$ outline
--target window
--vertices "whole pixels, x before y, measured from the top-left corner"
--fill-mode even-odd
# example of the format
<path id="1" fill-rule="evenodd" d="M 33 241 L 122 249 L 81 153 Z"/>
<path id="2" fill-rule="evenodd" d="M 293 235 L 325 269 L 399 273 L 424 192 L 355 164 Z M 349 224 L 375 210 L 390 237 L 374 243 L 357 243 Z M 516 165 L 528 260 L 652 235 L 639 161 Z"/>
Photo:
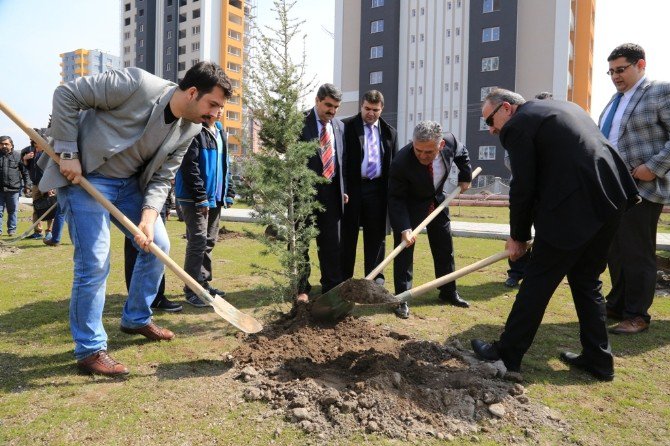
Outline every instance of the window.
<path id="1" fill-rule="evenodd" d="M 461 2 L 462 4 L 461 0 L 457 0 L 457 7 L 461 8 L 459 7 L 461 7 Z"/>
<path id="2" fill-rule="evenodd" d="M 239 114 L 238 112 L 230 111 L 226 111 L 226 119 L 237 121 L 239 120 Z"/>
<path id="3" fill-rule="evenodd" d="M 138 14 L 140 17 L 144 15 L 144 10 L 142 9 L 141 8 L 138 12 Z"/>
<path id="4" fill-rule="evenodd" d="M 410 87 L 409 92 L 409 93 L 411 96 L 414 95 L 414 87 Z"/>
<path id="5" fill-rule="evenodd" d="M 129 26 L 130 24 L 130 18 L 125 18 L 124 20 L 124 24 L 125 26 Z"/>
<path id="6" fill-rule="evenodd" d="M 500 0 L 484 0 L 483 3 L 483 13 L 487 13 L 500 10 Z"/>
<path id="7" fill-rule="evenodd" d="M 167 33 L 167 39 L 172 39 L 173 35 L 173 34 L 172 30 L 168 30 Z"/>
<path id="8" fill-rule="evenodd" d="M 229 13 L 229 21 L 236 24 L 241 25 L 242 23 L 242 18 L 239 16 L 235 14 L 231 13 Z"/>
<path id="9" fill-rule="evenodd" d="M 490 71 L 497 71 L 499 68 L 499 56 L 494 56 L 496 57 L 492 57 L 482 58 L 482 67 L 481 71 L 483 72 Z"/>
<path id="10" fill-rule="evenodd" d="M 458 36 L 460 36 L 460 27 L 457 27 L 455 31 L 455 35 Z"/>
<path id="11" fill-rule="evenodd" d="M 144 24 L 140 24 L 139 27 L 139 32 L 144 32 Z"/>
<path id="12" fill-rule="evenodd" d="M 479 130 L 482 131 L 488 131 L 489 128 L 485 121 L 485 119 L 484 117 L 480 117 L 479 126 Z"/>
<path id="13" fill-rule="evenodd" d="M 423 90 L 422 86 L 419 86 L 418 89 L 418 93 L 420 96 L 423 92 Z"/>
<path id="14" fill-rule="evenodd" d="M 192 35 L 199 35 L 200 33 L 200 25 L 197 25 L 192 27 Z"/>
<path id="15" fill-rule="evenodd" d="M 452 30 L 448 29 L 446 31 L 446 36 L 447 38 L 451 37 L 451 31 Z"/>
<path id="16" fill-rule="evenodd" d="M 378 84 L 382 83 L 383 79 L 383 72 L 381 71 L 373 71 L 375 72 L 370 72 L 369 78 L 370 82 L 368 82 L 372 85 L 373 84 Z"/>
<path id="17" fill-rule="evenodd" d="M 450 10 L 452 9 L 452 3 L 450 0 L 447 5 L 449 11 Z"/>
<path id="18" fill-rule="evenodd" d="M 240 41 L 242 36 L 240 32 L 230 29 L 228 31 L 228 37 L 229 37 L 234 40 Z"/>
<path id="19" fill-rule="evenodd" d="M 415 40 L 415 35 L 411 35 L 410 39 L 411 43 L 415 43 L 416 39 Z"/>
<path id="20" fill-rule="evenodd" d="M 168 14 L 166 20 L 168 23 L 172 22 L 173 18 L 171 14 Z"/>
<path id="21" fill-rule="evenodd" d="M 192 59 L 191 62 L 191 67 L 192 67 L 198 63 L 199 63 L 199 59 Z"/>
<path id="22" fill-rule="evenodd" d="M 179 14 L 179 23 L 182 23 L 186 21 L 187 19 L 187 14 L 185 13 L 181 14 Z"/>
<path id="23" fill-rule="evenodd" d="M 482 32 L 482 42 L 486 42 L 497 41 L 499 40 L 500 28 L 498 27 L 492 27 L 490 28 L 484 28 Z"/>
<path id="24" fill-rule="evenodd" d="M 143 54 L 139 54 L 137 57 L 137 61 L 139 62 L 143 62 L 144 56 L 143 58 Z"/>
<path id="25" fill-rule="evenodd" d="M 414 17 L 416 16 L 416 9 L 412 9 L 411 12 L 411 16 Z"/>
<path id="26" fill-rule="evenodd" d="M 479 146 L 479 150 L 478 159 L 481 160 L 495 160 L 496 158 L 496 146 Z"/>
<path id="27" fill-rule="evenodd" d="M 459 89 L 459 82 L 455 82 L 454 85 L 454 91 L 458 91 Z"/>
<path id="28" fill-rule="evenodd" d="M 421 16 L 425 15 L 425 9 L 426 8 L 422 7 L 420 9 L 420 15 L 423 15 Z"/>
<path id="29" fill-rule="evenodd" d="M 240 146 L 237 144 L 231 143 L 228 145 L 229 150 L 231 154 L 239 154 L 240 152 Z"/>
<path id="30" fill-rule="evenodd" d="M 233 89 L 239 88 L 240 86 L 241 85 L 239 80 L 234 79 L 230 79 L 231 85 Z"/>
<path id="31" fill-rule="evenodd" d="M 194 42 L 196 43 L 192 43 L 192 52 L 197 51 L 199 51 L 200 46 L 200 42 Z"/>
<path id="32" fill-rule="evenodd" d="M 422 43 L 425 39 L 425 37 L 423 33 L 421 33 L 420 36 L 420 40 Z"/>
<path id="33" fill-rule="evenodd" d="M 124 6 L 124 10 L 126 11 L 130 11 L 131 7 L 131 4 L 130 3 L 126 3 Z"/>
<path id="34" fill-rule="evenodd" d="M 226 132 L 231 136 L 235 136 L 239 135 L 240 132 L 239 129 L 232 127 L 226 127 Z"/>
<path id="35" fill-rule="evenodd" d="M 130 61 L 124 61 L 124 68 L 130 67 Z"/>
<path id="36" fill-rule="evenodd" d="M 231 62 L 227 62 L 227 69 L 233 72 L 237 72 L 241 71 L 241 65 Z"/>
<path id="37" fill-rule="evenodd" d="M 449 91 L 449 85 L 450 85 L 449 83 L 445 83 L 444 86 L 444 90 L 445 92 Z"/>
<path id="38" fill-rule="evenodd" d="M 458 119 L 459 115 L 458 109 L 457 111 L 456 109 L 453 113 L 453 115 L 454 119 Z"/>
<path id="39" fill-rule="evenodd" d="M 186 46 L 179 46 L 178 49 L 178 55 L 182 55 L 186 53 Z"/>
<path id="40" fill-rule="evenodd" d="M 423 117 L 421 112 L 417 113 L 417 120 L 420 121 L 422 120 L 422 116 Z"/>
<path id="41" fill-rule="evenodd" d="M 171 71 L 171 65 L 172 65 L 171 63 L 167 63 L 166 66 L 165 70 L 167 71 Z"/>
<path id="42" fill-rule="evenodd" d="M 234 96 L 230 97 L 227 102 L 231 104 L 240 104 L 241 100 L 240 101 L 240 96 L 236 96 L 238 95 Z"/>
<path id="43" fill-rule="evenodd" d="M 144 47 L 144 39 L 140 39 L 139 42 L 139 46 L 140 48 Z"/>
<path id="44" fill-rule="evenodd" d="M 421 60 L 419 62 L 419 68 L 423 68 L 424 66 L 424 62 L 425 61 Z"/>
<path id="45" fill-rule="evenodd" d="M 384 6 L 384 0 L 372 0 L 372 6 L 370 7 L 374 8 Z"/>
<path id="46" fill-rule="evenodd" d="M 130 32 L 124 32 L 124 40 L 126 40 L 130 39 Z"/>
<path id="47" fill-rule="evenodd" d="M 449 111 L 444 111 L 443 113 L 443 117 L 444 119 L 448 119 L 449 117 Z"/>
<path id="48" fill-rule="evenodd" d="M 488 86 L 486 87 L 482 87 L 480 90 L 480 100 L 483 101 L 490 91 L 491 91 L 497 87 L 492 86 Z"/>
<path id="49" fill-rule="evenodd" d="M 414 61 L 410 61 L 410 69 L 414 69 L 415 67 L 415 63 Z"/>
<path id="50" fill-rule="evenodd" d="M 179 36 L 178 34 L 179 39 L 186 38 L 186 30 L 179 30 Z"/>
<path id="51" fill-rule="evenodd" d="M 185 69 L 185 62 L 178 62 L 178 71 L 184 71 Z"/>
<path id="52" fill-rule="evenodd" d="M 179 0 L 179 5 L 180 7 L 185 6 L 186 6 L 187 2 L 187 0 Z"/>
<path id="53" fill-rule="evenodd" d="M 130 53 L 130 46 L 125 46 L 124 49 L 124 54 L 126 54 Z"/>
<path id="54" fill-rule="evenodd" d="M 377 20 L 371 22 L 371 31 L 369 32 L 374 33 L 383 32 L 384 28 L 384 20 Z"/>
<path id="55" fill-rule="evenodd" d="M 449 65 L 450 63 L 450 56 L 446 56 L 445 59 L 445 64 Z"/>
<path id="56" fill-rule="evenodd" d="M 241 56 L 241 49 L 233 46 L 232 45 L 228 45 L 228 53 L 235 56 Z"/>
<path id="57" fill-rule="evenodd" d="M 173 2 L 173 0 L 167 0 L 166 2 L 166 6 L 168 7 L 172 6 Z"/>
<path id="58" fill-rule="evenodd" d="M 414 120 L 413 113 L 410 113 L 409 116 L 409 121 L 413 121 Z"/>
<path id="59" fill-rule="evenodd" d="M 192 11 L 192 18 L 195 19 L 200 18 L 200 9 L 196 9 Z"/>
<path id="60" fill-rule="evenodd" d="M 382 58 L 383 56 L 383 46 L 379 45 L 381 46 L 375 46 L 371 47 L 370 52 L 370 59 Z"/>
<path id="61" fill-rule="evenodd" d="M 168 47 L 166 47 L 165 54 L 166 55 L 171 55 L 172 53 L 172 47 L 170 46 Z"/>
<path id="62" fill-rule="evenodd" d="M 460 55 L 455 55 L 455 63 L 460 63 Z"/>

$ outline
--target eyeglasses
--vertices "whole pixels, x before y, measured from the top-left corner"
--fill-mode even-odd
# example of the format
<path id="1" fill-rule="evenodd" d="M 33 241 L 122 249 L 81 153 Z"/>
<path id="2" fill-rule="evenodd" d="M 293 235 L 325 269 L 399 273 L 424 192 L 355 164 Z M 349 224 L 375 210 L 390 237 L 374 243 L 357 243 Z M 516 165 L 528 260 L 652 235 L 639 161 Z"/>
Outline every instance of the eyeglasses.
<path id="1" fill-rule="evenodd" d="M 608 70 L 607 73 L 610 77 L 614 75 L 615 74 L 621 74 L 629 67 L 635 64 L 637 62 L 634 62 L 627 65 Z"/>
<path id="2" fill-rule="evenodd" d="M 493 120 L 494 116 L 504 103 L 505 102 L 501 102 L 493 111 L 493 112 L 488 115 L 485 120 L 485 124 L 489 127 L 492 127 L 494 123 Z"/>

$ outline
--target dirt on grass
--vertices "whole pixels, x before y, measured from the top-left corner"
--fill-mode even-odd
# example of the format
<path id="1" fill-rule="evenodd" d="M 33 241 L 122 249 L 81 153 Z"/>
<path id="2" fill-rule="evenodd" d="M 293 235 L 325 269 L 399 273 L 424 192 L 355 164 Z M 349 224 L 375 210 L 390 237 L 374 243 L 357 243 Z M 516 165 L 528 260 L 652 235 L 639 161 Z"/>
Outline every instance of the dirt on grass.
<path id="1" fill-rule="evenodd" d="M 245 234 L 235 231 L 226 229 L 223 225 L 219 230 L 217 240 L 218 242 L 230 239 L 237 238 L 245 237 Z"/>
<path id="2" fill-rule="evenodd" d="M 19 247 L 0 244 L 0 259 L 5 258 L 11 255 L 18 253 L 20 251 Z"/>
<path id="3" fill-rule="evenodd" d="M 246 384 L 243 396 L 250 401 L 265 401 L 270 409 L 319 439 L 328 440 L 358 432 L 417 442 L 429 437 L 450 440 L 457 436 L 466 436 L 474 440 L 478 432 L 500 432 L 500 441 L 504 443 L 538 442 L 542 431 L 548 429 L 558 431 L 560 437 L 568 436 L 570 428 L 558 413 L 531 401 L 527 395 L 520 373 L 507 372 L 502 362 L 492 363 L 479 361 L 457 341 L 445 345 L 416 339 L 383 326 L 375 326 L 365 319 L 350 316 L 336 324 L 311 320 L 308 304 L 295 307 L 293 314 L 266 326 L 262 332 L 248 337 L 232 354 L 235 366 L 230 373 Z M 516 425 L 523 436 L 514 437 L 501 428 L 507 424 Z"/>

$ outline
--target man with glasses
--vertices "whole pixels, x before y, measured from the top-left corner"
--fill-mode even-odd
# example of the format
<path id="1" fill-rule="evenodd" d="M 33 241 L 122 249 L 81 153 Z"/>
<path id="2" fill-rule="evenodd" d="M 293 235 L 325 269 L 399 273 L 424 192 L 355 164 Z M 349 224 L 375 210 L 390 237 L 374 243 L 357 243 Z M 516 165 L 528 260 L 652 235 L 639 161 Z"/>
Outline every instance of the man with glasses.
<path id="1" fill-rule="evenodd" d="M 637 44 L 627 43 L 615 48 L 609 56 L 609 75 L 617 91 L 600 116 L 599 125 L 605 136 L 619 153 L 636 181 L 642 200 L 641 204 L 625 214 L 613 242 L 608 259 L 612 288 L 607 297 L 607 318 L 621 321 L 609 331 L 616 334 L 636 334 L 648 329 L 650 322 L 649 310 L 655 293 L 656 275 L 656 236 L 658 220 L 664 204 L 670 203 L 670 91 L 670 83 L 647 80 L 645 73 L 646 63 L 644 49 Z"/>
<path id="2" fill-rule="evenodd" d="M 517 260 L 526 252 L 531 235 L 531 226 L 536 227 L 533 253 L 526 268 L 524 278 L 500 339 L 491 344 L 476 339 L 472 340 L 473 351 L 481 358 L 489 360 L 502 359 L 508 370 L 519 371 L 523 356 L 531 345 L 553 293 L 567 275 L 579 321 L 582 354 L 563 352 L 560 359 L 571 366 L 585 370 L 600 380 L 609 381 L 614 377 L 613 361 L 605 323 L 605 302 L 601 292 L 600 274 L 605 270 L 607 253 L 623 212 L 637 197 L 637 189 L 625 165 L 584 110 L 571 102 L 541 100 L 526 102 L 518 93 L 496 88 L 486 96 L 482 110 L 491 134 L 498 134 L 502 145 L 509 154 L 512 176 L 510 187 L 510 236 L 505 244 L 512 260 Z"/>
<path id="3" fill-rule="evenodd" d="M 22 179 L 24 183 L 28 183 L 28 177 L 24 166 L 21 162 L 19 153 L 14 151 L 14 145 L 11 137 L 4 135 L 0 137 L 0 236 L 2 233 L 2 222 L 5 209 L 7 212 L 7 229 L 10 236 L 16 234 L 17 222 L 17 215 Z"/>

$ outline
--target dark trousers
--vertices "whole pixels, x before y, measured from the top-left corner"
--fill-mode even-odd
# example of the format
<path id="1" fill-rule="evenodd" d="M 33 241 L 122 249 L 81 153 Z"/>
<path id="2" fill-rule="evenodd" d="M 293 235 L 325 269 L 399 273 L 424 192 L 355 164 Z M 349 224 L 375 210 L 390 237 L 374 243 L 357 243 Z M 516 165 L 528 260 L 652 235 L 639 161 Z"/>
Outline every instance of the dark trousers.
<path id="1" fill-rule="evenodd" d="M 316 213 L 315 218 L 315 223 L 319 231 L 316 240 L 317 249 L 320 266 L 322 291 L 324 293 L 335 287 L 343 281 L 341 262 L 341 247 L 340 228 L 342 215 L 340 186 L 336 180 L 331 183 L 318 185 L 317 190 L 317 200 L 324 206 L 324 210 Z M 311 273 L 309 253 L 304 251 L 306 267 L 298 282 L 298 293 L 308 293 L 312 290 L 308 279 Z"/>
<path id="2" fill-rule="evenodd" d="M 124 272 L 126 287 L 129 290 L 136 261 L 139 252 L 134 246 L 132 241 L 128 237 L 124 237 Z M 165 297 L 165 274 L 163 274 L 156 297 L 154 299 L 155 302 Z M 164 206 L 159 214 L 164 223 L 166 222 L 167 213 L 169 210 Z"/>
<path id="3" fill-rule="evenodd" d="M 515 261 L 508 260 L 508 264 L 510 268 L 507 271 L 508 277 L 516 279 L 517 281 L 521 281 L 524 276 L 525 269 L 530 259 L 531 253 L 531 248 L 521 257 Z"/>
<path id="4" fill-rule="evenodd" d="M 613 360 L 607 334 L 605 318 L 605 303 L 602 293 L 602 283 L 599 278 L 606 266 L 607 253 L 619 223 L 619 215 L 604 225 L 588 242 L 576 249 L 568 250 L 558 249 L 544 242 L 539 234 L 535 239 L 533 253 L 525 272 L 525 276 L 507 320 L 504 331 L 496 345 L 498 351 L 509 370 L 518 371 L 523 357 L 531 345 L 542 320 L 549 301 L 558 286 L 566 275 L 571 291 L 579 322 L 580 339 L 582 346 L 582 353 L 595 368 L 604 373 L 611 373 L 613 369 Z"/>
<path id="5" fill-rule="evenodd" d="M 426 226 L 430 248 L 433 259 L 436 278 L 449 274 L 455 270 L 453 243 L 450 227 L 450 221 L 447 208 L 445 211 L 440 213 Z M 412 288 L 413 268 L 413 257 L 414 245 L 400 252 L 394 260 L 394 279 L 395 293 L 398 294 Z M 439 287 L 441 297 L 450 298 L 456 294 L 456 283 L 453 281 Z M 394 231 L 394 239 L 396 246 L 402 242 L 401 233 Z M 412 226 L 416 227 L 426 217 L 418 218 L 412 217 Z"/>
<path id="6" fill-rule="evenodd" d="M 182 206 L 182 214 L 185 222 L 187 243 L 185 256 L 184 269 L 190 276 L 206 288 L 213 277 L 212 272 L 212 259 L 211 254 L 218 238 L 220 215 L 221 210 L 220 206 L 209 208 L 207 217 L 200 213 L 198 208 L 194 206 Z M 191 292 L 186 287 L 185 292 Z"/>
<path id="7" fill-rule="evenodd" d="M 648 311 L 653 301 L 657 276 L 656 251 L 656 239 L 658 222 L 663 205 L 643 199 L 641 203 L 632 207 L 624 213 L 620 226 L 609 251 L 608 262 L 612 284 L 612 289 L 607 297 L 607 307 L 627 319 L 640 316 L 648 323 L 651 319 Z"/>
<path id="8" fill-rule="evenodd" d="M 348 278 L 353 277 L 356 257 L 356 253 L 360 227 L 363 227 L 364 257 L 364 271 L 366 276 L 378 265 L 383 261 L 385 252 L 386 224 L 387 203 L 383 181 L 382 177 L 372 180 L 362 179 L 360 201 L 356 204 L 356 208 L 351 208 L 352 204 L 346 205 L 342 223 L 342 263 L 343 277 Z M 374 278 L 383 280 L 385 276 L 381 273 Z"/>

